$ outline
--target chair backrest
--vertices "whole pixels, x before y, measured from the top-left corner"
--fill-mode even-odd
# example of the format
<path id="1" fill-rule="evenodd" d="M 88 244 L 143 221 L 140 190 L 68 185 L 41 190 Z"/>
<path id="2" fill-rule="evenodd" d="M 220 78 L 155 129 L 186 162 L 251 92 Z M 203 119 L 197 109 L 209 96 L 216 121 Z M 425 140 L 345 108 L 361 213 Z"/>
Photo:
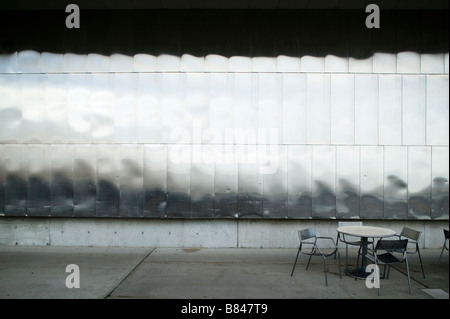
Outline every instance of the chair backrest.
<path id="1" fill-rule="evenodd" d="M 315 228 L 307 228 L 309 229 L 300 230 L 299 232 L 300 240 L 303 240 L 301 241 L 311 238 L 316 237 L 315 230 Z"/>
<path id="2" fill-rule="evenodd" d="M 420 231 L 415 230 L 407 227 L 403 227 L 402 231 L 400 235 L 401 237 L 405 237 L 415 241 L 418 241 L 420 237 L 422 232 Z"/>
<path id="3" fill-rule="evenodd" d="M 375 250 L 384 250 L 392 252 L 405 252 L 407 248 L 408 240 L 409 239 L 400 239 L 396 240 L 380 240 L 377 242 Z"/>

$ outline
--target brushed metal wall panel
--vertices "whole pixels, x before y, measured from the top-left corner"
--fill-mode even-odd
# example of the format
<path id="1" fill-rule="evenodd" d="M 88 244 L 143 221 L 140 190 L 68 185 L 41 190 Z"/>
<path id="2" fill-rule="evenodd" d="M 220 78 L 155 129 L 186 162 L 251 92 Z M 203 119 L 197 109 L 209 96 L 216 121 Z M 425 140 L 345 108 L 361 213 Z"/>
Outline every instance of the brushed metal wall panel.
<path id="1" fill-rule="evenodd" d="M 314 145 L 312 149 L 312 215 L 313 218 L 331 218 L 336 216 L 336 187 L 335 183 L 336 167 L 336 147 L 332 146 L 321 146 Z"/>
<path id="2" fill-rule="evenodd" d="M 307 74 L 307 144 L 330 144 L 330 76 L 325 74 Z"/>
<path id="3" fill-rule="evenodd" d="M 4 54 L 0 54 L 0 73 L 15 73 L 18 71 L 17 66 L 17 52 L 11 52 L 13 53 Z"/>
<path id="4" fill-rule="evenodd" d="M 67 87 L 67 110 L 69 130 L 68 133 L 68 141 L 72 143 L 91 143 L 91 131 L 92 129 L 90 103 L 90 91 L 88 79 L 88 74 L 68 74 L 66 83 Z"/>
<path id="5" fill-rule="evenodd" d="M 401 145 L 402 141 L 402 78 L 398 75 L 379 75 L 379 107 L 379 145 Z"/>
<path id="6" fill-rule="evenodd" d="M 137 132 L 137 141 L 141 143 L 161 143 L 162 141 L 161 113 L 160 98 L 161 74 L 155 73 L 139 73 L 139 80 L 137 92 L 137 116 L 136 120 Z"/>
<path id="7" fill-rule="evenodd" d="M 160 100 L 161 114 L 162 140 L 165 143 L 189 143 L 191 140 L 184 140 L 187 132 L 189 139 L 192 132 L 188 131 L 187 130 L 186 126 L 184 102 L 184 96 L 185 74 L 171 73 L 162 73 L 160 94 L 161 98 Z M 178 132 L 181 128 L 183 136 L 179 136 Z"/>
<path id="8" fill-rule="evenodd" d="M 336 218 L 358 218 L 360 214 L 360 192 L 359 188 L 360 178 L 360 146 L 336 146 Z"/>
<path id="9" fill-rule="evenodd" d="M 175 144 L 167 146 L 168 155 L 167 170 L 167 198 L 166 217 L 173 217 L 190 218 L 191 216 L 190 201 L 190 181 L 191 159 L 191 145 L 183 145 Z"/>
<path id="10" fill-rule="evenodd" d="M 114 140 L 115 116 L 114 101 L 115 103 L 114 80 L 114 74 L 102 74 L 94 73 L 89 75 L 88 82 L 91 89 L 90 100 L 91 119 L 92 127 L 91 134 L 92 132 L 91 141 L 94 143 L 112 143 Z"/>
<path id="11" fill-rule="evenodd" d="M 234 114 L 233 95 L 233 74 L 227 73 L 209 73 L 209 88 L 208 95 L 209 111 L 208 126 L 203 130 L 202 137 L 203 143 L 218 144 L 233 144 L 234 140 L 234 127 L 233 118 Z"/>
<path id="12" fill-rule="evenodd" d="M 26 166 L 28 171 L 27 188 L 27 216 L 49 216 L 51 204 L 50 199 L 50 161 L 48 161 L 48 146 L 40 144 L 32 144 L 27 147 L 25 155 L 26 155 Z"/>
<path id="13" fill-rule="evenodd" d="M 0 96 L 2 97 L 0 100 L 0 142 L 5 143 L 18 143 L 22 142 L 22 107 L 21 76 L 14 74 L 0 74 Z"/>
<path id="14" fill-rule="evenodd" d="M 426 105 L 427 109 L 426 128 L 426 145 L 449 145 L 449 75 L 427 75 Z"/>
<path id="15" fill-rule="evenodd" d="M 425 145 L 426 119 L 426 77 L 418 75 L 409 75 L 407 76 L 403 76 L 402 83 L 402 145 Z"/>
<path id="16" fill-rule="evenodd" d="M 275 73 L 260 73 L 258 79 L 258 144 L 279 144 L 281 140 L 281 134 L 278 134 L 281 130 L 282 108 L 281 109 L 282 101 L 282 78 L 281 74 Z"/>
<path id="17" fill-rule="evenodd" d="M 44 140 L 46 144 L 55 143 L 68 143 L 68 126 L 67 91 L 66 83 L 68 76 L 63 74 L 45 74 L 45 135 Z"/>
<path id="18" fill-rule="evenodd" d="M 119 217 L 143 217 L 143 202 L 144 198 L 143 181 L 143 146 L 140 144 L 120 144 L 120 162 L 119 171 L 120 183 L 119 181 L 120 190 Z"/>
<path id="19" fill-rule="evenodd" d="M 312 218 L 312 146 L 306 145 L 288 145 L 288 173 L 287 177 L 288 181 L 287 188 L 288 186 L 288 218 Z"/>
<path id="20" fill-rule="evenodd" d="M 136 123 L 137 122 L 136 115 L 136 100 L 138 81 L 138 75 L 133 73 L 116 73 L 114 77 L 115 99 L 114 110 L 114 141 L 117 143 L 132 143 L 136 141 L 137 134 Z"/>
<path id="21" fill-rule="evenodd" d="M 234 73 L 234 130 L 235 144 L 241 144 L 246 143 L 251 144 L 255 144 L 257 140 L 257 112 L 255 98 L 256 94 L 258 74 L 244 73 Z M 248 130 L 249 135 L 243 134 L 244 130 Z"/>
<path id="22" fill-rule="evenodd" d="M 73 145 L 67 144 L 55 144 L 49 146 L 49 157 L 51 164 L 50 186 L 51 202 L 51 216 L 73 216 L 73 208 L 74 204 L 73 193 Z"/>
<path id="23" fill-rule="evenodd" d="M 407 172 L 408 157 L 407 148 L 403 146 L 384 146 L 384 213 L 383 217 L 387 219 L 405 219 L 407 214 L 408 175 Z"/>
<path id="24" fill-rule="evenodd" d="M 144 217 L 156 217 L 161 218 L 165 216 L 167 203 L 167 162 L 168 159 L 167 154 L 167 145 L 163 144 L 145 144 L 143 149 L 144 153 L 144 192 Z"/>
<path id="25" fill-rule="evenodd" d="M 5 146 L 6 145 L 0 144 L 0 216 L 4 216 L 5 214 L 5 188 L 6 184 L 5 171 L 5 164 L 4 166 L 5 158 L 5 150 L 4 152 Z"/>
<path id="26" fill-rule="evenodd" d="M 307 125 L 306 108 L 306 80 L 307 78 L 305 74 L 287 74 L 283 74 L 282 111 L 281 137 L 283 144 L 306 144 L 307 139 L 306 130 Z"/>
<path id="27" fill-rule="evenodd" d="M 17 68 L 18 72 L 23 73 L 40 73 L 41 71 L 41 57 L 40 52 L 38 52 L 34 50 L 22 50 L 24 51 L 19 51 L 17 57 Z"/>
<path id="28" fill-rule="evenodd" d="M 21 76 L 22 96 L 21 100 L 22 118 L 22 124 L 21 129 L 23 136 L 23 143 L 41 143 L 44 141 L 45 123 L 45 81 L 44 83 L 45 75 L 39 74 L 25 74 Z"/>
<path id="29" fill-rule="evenodd" d="M 5 191 L 4 190 L 5 216 L 27 216 L 27 199 L 28 195 L 27 182 L 28 175 L 27 164 L 27 155 L 26 157 L 27 146 L 18 144 L 7 144 L 3 149 L 5 153 L 4 157 L 5 179 L 4 187 Z"/>
<path id="30" fill-rule="evenodd" d="M 238 171 L 237 146 L 230 144 L 224 144 L 222 145 L 214 145 L 215 149 L 214 184 L 214 217 L 238 217 Z"/>
<path id="31" fill-rule="evenodd" d="M 238 211 L 239 217 L 263 217 L 262 205 L 263 197 L 263 177 L 260 173 L 259 168 L 261 161 L 259 154 L 257 145 L 237 145 L 238 158 L 239 162 L 238 171 Z"/>
<path id="32" fill-rule="evenodd" d="M 413 219 L 431 219 L 431 184 L 428 182 L 432 180 L 431 175 L 431 156 L 432 154 L 431 147 L 425 146 L 408 146 L 408 174 L 407 178 L 408 182 L 408 213 L 407 217 Z"/>
<path id="33" fill-rule="evenodd" d="M 376 219 L 383 218 L 384 205 L 383 202 L 383 187 L 384 183 L 383 168 L 383 163 L 384 159 L 383 152 L 383 147 L 379 146 L 361 146 L 360 171 L 360 218 L 365 219 Z"/>
<path id="34" fill-rule="evenodd" d="M 120 163 L 120 148 L 113 144 L 99 144 L 97 147 L 97 161 L 96 168 L 97 166 L 96 187 L 96 217 L 119 217 L 120 187 L 119 181 Z"/>
<path id="35" fill-rule="evenodd" d="M 210 218 L 213 216 L 214 206 L 214 157 L 215 145 L 210 145 L 192 144 L 191 151 L 192 158 L 190 173 L 190 188 L 191 210 L 191 216 L 194 218 Z"/>
<path id="36" fill-rule="evenodd" d="M 73 146 L 73 192 L 74 208 L 73 213 L 74 217 L 94 217 L 96 214 L 96 192 L 97 150 L 96 145 L 88 144 L 79 144 Z"/>
<path id="37" fill-rule="evenodd" d="M 330 108 L 331 118 L 330 122 L 331 128 L 331 144 L 342 144 L 353 145 L 355 140 L 354 134 L 355 128 L 354 120 L 355 118 L 354 91 L 354 75 L 340 75 L 332 74 L 330 82 L 331 91 L 330 94 Z"/>
<path id="38" fill-rule="evenodd" d="M 287 160 L 287 146 L 283 145 L 259 145 L 259 149 L 263 154 L 263 160 L 264 160 L 262 169 L 265 170 L 262 172 L 263 182 L 263 217 L 268 218 L 287 218 L 288 208 L 287 210 L 288 199 Z"/>
<path id="39" fill-rule="evenodd" d="M 378 101 L 378 75 L 359 74 L 355 74 L 355 144 L 360 145 L 378 145 L 378 120 L 379 116 Z"/>
<path id="40" fill-rule="evenodd" d="M 185 76 L 185 92 L 183 101 L 184 107 L 184 119 L 182 127 L 191 133 L 190 143 L 203 143 L 203 131 L 209 127 L 208 119 L 209 119 L 208 91 L 209 83 L 209 74 L 195 73 L 187 73 Z"/>
<path id="41" fill-rule="evenodd" d="M 448 146 L 444 147 L 437 146 L 432 148 L 432 180 L 431 215 L 432 219 L 448 219 L 449 217 L 449 150 Z"/>

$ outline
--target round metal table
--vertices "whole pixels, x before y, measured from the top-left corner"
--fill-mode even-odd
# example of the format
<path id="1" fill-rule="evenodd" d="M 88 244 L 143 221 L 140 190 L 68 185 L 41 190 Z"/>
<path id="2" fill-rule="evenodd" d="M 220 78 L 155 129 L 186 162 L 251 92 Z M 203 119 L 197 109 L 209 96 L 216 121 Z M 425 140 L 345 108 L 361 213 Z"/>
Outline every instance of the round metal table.
<path id="1" fill-rule="evenodd" d="M 342 226 L 337 228 L 337 232 L 347 235 L 361 238 L 362 254 L 362 263 L 361 268 L 358 268 L 351 270 L 345 272 L 349 275 L 361 279 L 367 278 L 371 273 L 366 271 L 367 263 L 367 257 L 366 259 L 368 240 L 370 238 L 377 238 L 390 237 L 395 235 L 397 233 L 395 231 L 387 228 L 368 226 Z"/>

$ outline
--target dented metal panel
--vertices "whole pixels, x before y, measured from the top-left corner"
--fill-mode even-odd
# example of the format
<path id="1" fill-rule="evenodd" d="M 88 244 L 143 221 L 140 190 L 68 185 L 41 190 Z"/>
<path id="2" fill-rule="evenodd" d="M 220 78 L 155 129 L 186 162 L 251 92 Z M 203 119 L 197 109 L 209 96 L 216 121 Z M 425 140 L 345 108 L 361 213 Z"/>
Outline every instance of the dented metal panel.
<path id="1" fill-rule="evenodd" d="M 312 187 L 312 213 L 313 218 L 331 218 L 336 216 L 336 189 L 335 185 L 336 165 L 335 163 L 336 159 L 336 148 L 333 146 L 313 146 L 312 159 L 312 178 L 313 182 Z"/>
<path id="2" fill-rule="evenodd" d="M 263 217 L 268 218 L 287 218 L 288 209 L 287 208 L 288 201 L 287 156 L 287 146 L 274 144 L 275 145 L 259 145 L 260 151 L 263 157 L 262 169 L 263 177 Z"/>
<path id="3" fill-rule="evenodd" d="M 361 146 L 360 169 L 360 218 L 367 219 L 379 219 L 383 218 L 384 205 L 383 200 L 384 193 L 383 190 L 384 181 L 383 170 L 383 147 L 379 146 Z"/>
<path id="4" fill-rule="evenodd" d="M 238 217 L 238 167 L 239 167 L 237 159 L 237 146 L 228 144 L 223 144 L 221 145 L 214 145 L 215 152 L 214 173 L 214 217 Z"/>
<path id="5" fill-rule="evenodd" d="M 21 128 L 23 119 L 22 110 L 22 99 L 21 76 L 16 74 L 0 74 L 0 143 L 22 143 L 22 132 Z"/>
<path id="6" fill-rule="evenodd" d="M 45 134 L 45 81 L 44 83 L 45 75 L 39 74 L 24 74 L 21 76 L 22 96 L 21 106 L 22 112 L 22 122 L 21 131 L 23 138 L 23 143 L 43 143 Z"/>
<path id="7" fill-rule="evenodd" d="M 4 159 L 5 177 L 4 187 L 5 189 L 4 195 L 5 207 L 5 216 L 26 216 L 27 204 L 28 197 L 27 180 L 28 176 L 26 151 L 27 145 L 16 145 L 5 145 L 3 150 L 5 153 Z"/>
<path id="8" fill-rule="evenodd" d="M 194 218 L 210 218 L 213 216 L 214 204 L 214 158 L 215 145 L 210 145 L 192 144 L 191 151 L 190 186 L 191 216 Z"/>
<path id="9" fill-rule="evenodd" d="M 167 148 L 168 155 L 167 162 L 167 204 L 165 217 L 173 217 L 190 218 L 191 216 L 190 201 L 190 185 L 191 153 L 191 145 L 187 144 L 170 144 Z"/>
<path id="10" fill-rule="evenodd" d="M 431 170 L 432 182 L 431 207 L 432 207 L 431 214 L 432 219 L 448 219 L 449 217 L 449 151 L 448 147 L 441 147 L 437 146 L 432 148 L 432 172 Z"/>
<path id="11" fill-rule="evenodd" d="M 92 125 L 91 121 L 90 98 L 90 89 L 88 83 L 88 74 L 68 74 L 66 79 L 67 93 L 67 101 L 68 131 L 68 143 L 87 143 L 91 142 L 91 133 Z"/>
<path id="12" fill-rule="evenodd" d="M 114 141 L 115 121 L 115 108 L 114 75 L 110 74 L 95 74 L 89 74 L 88 82 L 91 89 L 90 100 L 89 99 L 90 107 L 92 128 L 91 133 L 91 141 L 94 143 L 111 143 Z"/>
<path id="13" fill-rule="evenodd" d="M 50 165 L 51 169 L 50 180 L 51 208 L 51 216 L 73 216 L 73 207 L 74 203 L 73 194 L 73 145 L 69 144 L 56 144 L 50 146 L 48 149 L 49 153 L 47 158 L 50 160 Z"/>
<path id="14" fill-rule="evenodd" d="M 432 152 L 431 147 L 425 146 L 413 146 L 407 148 L 408 156 L 408 161 L 407 165 L 408 171 L 407 181 L 408 183 L 407 187 L 408 197 L 407 217 L 411 219 L 429 219 L 431 216 L 431 185 L 423 182 L 426 181 L 431 181 L 431 159 Z"/>
<path id="15" fill-rule="evenodd" d="M 144 197 L 143 213 L 145 217 L 156 217 L 161 218 L 165 216 L 167 203 L 167 146 L 163 144 L 149 144 L 144 146 L 144 165 L 143 169 Z"/>
<path id="16" fill-rule="evenodd" d="M 119 184 L 120 190 L 119 217 L 143 217 L 143 201 L 144 197 L 143 190 L 143 146 L 140 144 L 123 144 L 119 146 L 120 148 Z"/>
<path id="17" fill-rule="evenodd" d="M 26 166 L 28 171 L 27 182 L 27 216 L 50 216 L 50 209 L 51 205 L 50 198 L 50 163 L 47 159 L 48 149 L 48 145 L 36 144 L 31 144 L 27 146 L 26 155 Z"/>
<path id="18" fill-rule="evenodd" d="M 307 144 L 329 144 L 331 136 L 330 131 L 330 76 L 325 74 L 307 74 Z"/>
<path id="19" fill-rule="evenodd" d="M 290 145 L 288 148 L 288 161 L 287 166 L 288 172 L 287 176 L 288 208 L 288 218 L 312 218 L 312 146 L 304 145 Z"/>
<path id="20" fill-rule="evenodd" d="M 44 121 L 45 125 L 45 137 L 44 139 L 45 143 L 68 143 L 68 119 L 67 96 L 68 91 L 66 83 L 68 75 L 62 74 L 47 74 L 45 77 L 45 117 Z M 95 121 L 94 122 L 94 127 L 97 127 Z M 96 90 L 94 94 L 97 94 Z M 95 116 L 92 118 L 95 120 Z"/>
<path id="21" fill-rule="evenodd" d="M 307 139 L 306 130 L 307 125 L 306 108 L 306 74 L 283 74 L 282 103 L 282 118 L 281 129 L 279 133 L 281 136 L 283 144 L 306 144 Z"/>
<path id="22" fill-rule="evenodd" d="M 5 214 L 5 170 L 4 163 L 5 145 L 1 144 L 0 145 L 0 216 L 4 216 Z"/>
<path id="23" fill-rule="evenodd" d="M 162 134 L 161 117 L 162 111 L 160 103 L 161 95 L 160 97 L 161 74 L 156 73 L 140 73 L 137 91 L 136 111 L 137 113 L 136 123 L 137 131 L 137 141 L 141 143 L 162 143 Z"/>
<path id="24" fill-rule="evenodd" d="M 360 146 L 337 146 L 336 149 L 336 218 L 358 218 L 360 214 L 360 191 L 359 187 L 360 177 Z"/>
<path id="25" fill-rule="evenodd" d="M 120 200 L 119 185 L 119 180 L 120 152 L 119 154 L 120 149 L 114 144 L 99 144 L 97 147 L 96 165 L 97 169 L 96 184 L 96 217 L 119 217 L 119 204 Z"/>
<path id="26" fill-rule="evenodd" d="M 384 213 L 383 217 L 389 219 L 405 219 L 407 212 L 407 188 L 408 182 L 407 177 L 407 148 L 400 146 L 384 146 Z"/>
<path id="27" fill-rule="evenodd" d="M 114 75 L 114 88 L 115 92 L 114 105 L 114 142 L 119 143 L 132 143 L 136 142 L 137 133 L 136 120 L 136 98 L 138 78 L 137 74 L 131 73 L 118 73 Z"/>
<path id="28" fill-rule="evenodd" d="M 238 159 L 239 163 L 238 170 L 238 211 L 239 217 L 263 217 L 262 205 L 263 197 L 263 176 L 260 172 L 261 160 L 258 146 L 253 144 L 247 145 L 237 145 Z"/>
<path id="29" fill-rule="evenodd" d="M 96 162 L 96 146 L 91 144 L 79 144 L 73 146 L 73 191 L 74 209 L 73 213 L 75 217 L 93 217 L 97 214 L 95 210 L 96 204 L 96 173 L 97 169 Z"/>

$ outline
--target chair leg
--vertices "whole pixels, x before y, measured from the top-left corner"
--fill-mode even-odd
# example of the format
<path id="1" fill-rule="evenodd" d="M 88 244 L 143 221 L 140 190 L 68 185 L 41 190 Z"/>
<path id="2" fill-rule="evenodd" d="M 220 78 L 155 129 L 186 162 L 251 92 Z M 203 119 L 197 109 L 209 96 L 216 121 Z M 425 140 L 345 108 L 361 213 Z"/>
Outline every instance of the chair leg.
<path id="1" fill-rule="evenodd" d="M 310 257 L 309 257 L 307 265 L 306 270 L 308 270 L 309 266 L 312 256 L 311 254 Z"/>
<path id="2" fill-rule="evenodd" d="M 436 273 L 438 269 L 440 264 L 441 258 L 442 258 L 445 246 L 445 242 L 444 241 L 444 245 L 441 251 L 440 257 L 439 258 L 438 263 L 436 267 L 435 271 Z"/>
<path id="3" fill-rule="evenodd" d="M 340 279 L 342 279 L 341 265 L 340 258 L 340 254 L 338 250 L 336 250 L 335 256 L 335 258 L 337 253 L 338 257 L 338 261 L 339 271 Z"/>
<path id="4" fill-rule="evenodd" d="M 300 251 L 300 246 L 299 249 L 298 249 L 294 264 L 291 274 L 291 278 L 292 277 L 295 269 L 298 258 Z"/>
<path id="5" fill-rule="evenodd" d="M 325 280 L 326 286 L 328 286 L 327 279 L 327 270 L 326 263 L 326 259 L 327 258 L 323 257 L 324 266 Z"/>
<path id="6" fill-rule="evenodd" d="M 424 280 L 425 278 L 425 274 L 423 265 L 421 257 L 420 250 L 417 243 L 416 242 L 416 246 L 419 258 L 420 263 L 423 276 Z"/>
<path id="7" fill-rule="evenodd" d="M 412 294 L 411 289 L 410 275 L 409 270 L 408 261 L 406 257 L 405 258 L 405 262 L 407 274 L 408 280 L 409 293 Z"/>

